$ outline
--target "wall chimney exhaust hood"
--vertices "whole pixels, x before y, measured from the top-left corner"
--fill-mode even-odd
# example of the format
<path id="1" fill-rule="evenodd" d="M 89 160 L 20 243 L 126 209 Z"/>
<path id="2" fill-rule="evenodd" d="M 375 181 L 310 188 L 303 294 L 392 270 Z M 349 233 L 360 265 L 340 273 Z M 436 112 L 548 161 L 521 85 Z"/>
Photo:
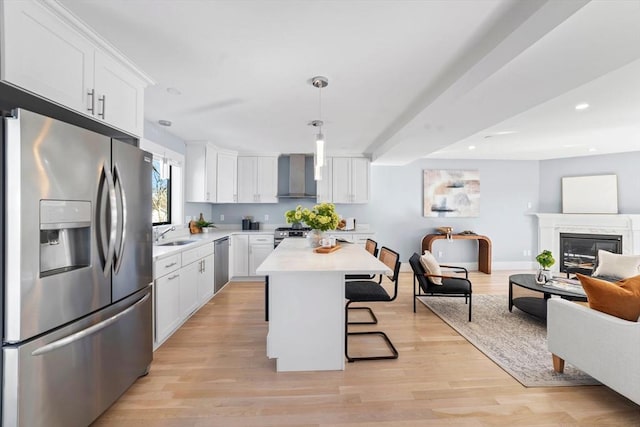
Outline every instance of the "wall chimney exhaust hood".
<path id="1" fill-rule="evenodd" d="M 316 198 L 316 190 L 315 181 L 313 178 L 313 156 L 302 154 L 291 154 L 287 156 L 280 156 L 278 164 L 279 175 L 278 190 L 278 197 L 291 199 L 300 198 Z"/>

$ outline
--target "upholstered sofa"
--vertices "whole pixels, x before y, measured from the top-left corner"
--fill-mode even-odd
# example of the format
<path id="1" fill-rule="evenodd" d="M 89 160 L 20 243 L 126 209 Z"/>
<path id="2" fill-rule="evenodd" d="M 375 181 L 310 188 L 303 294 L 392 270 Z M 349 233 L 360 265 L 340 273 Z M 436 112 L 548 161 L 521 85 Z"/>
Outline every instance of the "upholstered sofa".
<path id="1" fill-rule="evenodd" d="M 640 405 L 640 323 L 621 319 L 576 303 L 557 298 L 548 299 L 547 315 L 547 331 L 548 349 L 553 355 L 554 370 L 562 372 L 565 361 L 593 377 L 607 386 Z"/>

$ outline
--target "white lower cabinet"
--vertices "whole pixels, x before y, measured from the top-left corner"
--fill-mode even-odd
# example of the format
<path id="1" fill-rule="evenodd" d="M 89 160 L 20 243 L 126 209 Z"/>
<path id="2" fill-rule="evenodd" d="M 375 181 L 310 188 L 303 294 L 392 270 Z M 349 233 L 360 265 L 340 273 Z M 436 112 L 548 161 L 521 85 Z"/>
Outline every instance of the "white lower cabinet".
<path id="1" fill-rule="evenodd" d="M 274 239 L 273 235 L 269 236 L 265 235 L 260 235 L 258 236 L 249 236 L 249 276 L 256 276 L 256 270 L 260 265 L 274 249 Z"/>
<path id="2" fill-rule="evenodd" d="M 212 254 L 201 260 L 201 270 L 198 282 L 198 286 L 197 293 L 200 304 L 206 303 L 214 294 L 214 255 Z"/>
<path id="3" fill-rule="evenodd" d="M 210 243 L 156 260 L 154 264 L 155 291 L 154 302 L 154 350 L 170 336 L 194 313 L 202 306 L 208 302 L 214 294 L 214 244 Z"/>
<path id="4" fill-rule="evenodd" d="M 260 234 L 253 235 L 240 234 L 231 236 L 231 277 L 249 277 L 256 276 L 256 269 L 274 249 L 274 235 Z"/>
<path id="5" fill-rule="evenodd" d="M 177 328 L 181 322 L 181 317 L 180 308 L 178 302 L 180 298 L 180 272 L 173 272 L 155 280 L 155 296 L 154 301 L 155 305 L 154 309 L 155 317 L 154 348 L 166 340 Z"/>
<path id="6" fill-rule="evenodd" d="M 231 277 L 244 277 L 249 275 L 249 261 L 248 257 L 249 239 L 249 235 L 232 235 L 230 240 L 231 264 Z"/>
<path id="7" fill-rule="evenodd" d="M 185 320 L 189 315 L 195 311 L 198 305 L 198 279 L 200 266 L 200 262 L 195 262 L 186 266 L 181 269 L 181 276 L 179 298 L 180 315 Z"/>

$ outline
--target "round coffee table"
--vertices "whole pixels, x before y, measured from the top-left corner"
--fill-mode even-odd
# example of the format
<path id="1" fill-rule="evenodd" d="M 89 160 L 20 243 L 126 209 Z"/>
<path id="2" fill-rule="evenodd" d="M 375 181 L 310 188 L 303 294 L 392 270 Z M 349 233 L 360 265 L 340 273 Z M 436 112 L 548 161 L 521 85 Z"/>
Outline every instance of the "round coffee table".
<path id="1" fill-rule="evenodd" d="M 547 312 L 547 301 L 553 294 L 569 300 L 574 301 L 586 302 L 587 298 L 583 295 L 559 289 L 552 288 L 536 283 L 534 274 L 517 274 L 509 276 L 509 310 L 511 313 L 513 306 L 525 312 L 541 319 L 546 320 Z M 544 298 L 532 297 L 523 297 L 513 298 L 513 286 L 517 286 L 542 293 Z"/>

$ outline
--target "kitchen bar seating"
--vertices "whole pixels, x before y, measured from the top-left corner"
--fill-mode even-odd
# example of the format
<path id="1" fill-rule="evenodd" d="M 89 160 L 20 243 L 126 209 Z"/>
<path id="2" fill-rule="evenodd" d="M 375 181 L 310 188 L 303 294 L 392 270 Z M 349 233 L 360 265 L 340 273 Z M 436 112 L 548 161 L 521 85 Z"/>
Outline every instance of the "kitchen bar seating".
<path id="1" fill-rule="evenodd" d="M 349 310 L 367 310 L 372 320 L 370 321 L 354 321 L 348 323 L 350 324 L 377 324 L 377 318 L 373 312 L 370 307 L 366 307 L 350 307 Z M 362 274 L 347 274 L 344 279 L 348 281 L 355 280 L 363 281 L 361 280 L 373 280 L 375 277 L 375 275 Z M 365 245 L 365 250 L 370 253 L 375 257 L 377 257 L 378 251 L 377 246 L 377 242 L 371 239 L 367 239 Z"/>
<path id="2" fill-rule="evenodd" d="M 365 250 L 370 253 L 375 257 L 378 255 L 377 242 L 373 240 L 368 238 L 365 243 Z M 347 274 L 345 277 L 346 280 L 369 280 L 373 279 L 376 275 L 358 274 Z"/>
<path id="3" fill-rule="evenodd" d="M 397 296 L 400 265 L 399 257 L 398 253 L 386 247 L 382 247 L 379 254 L 379 260 L 384 264 L 392 271 L 392 275 L 386 275 L 387 279 L 393 283 L 393 293 L 390 295 L 382 285 L 384 275 L 381 274 L 378 282 L 374 281 L 347 281 L 346 286 L 345 297 L 348 301 L 345 307 L 345 356 L 349 362 L 364 360 L 394 359 L 398 358 L 398 353 L 395 347 L 387 335 L 381 331 L 367 331 L 349 332 L 348 328 L 349 322 L 348 317 L 350 305 L 355 302 L 389 302 L 395 300 Z M 355 335 L 379 335 L 384 339 L 392 354 L 384 356 L 371 356 L 353 357 L 349 355 L 348 346 L 349 336 Z"/>

